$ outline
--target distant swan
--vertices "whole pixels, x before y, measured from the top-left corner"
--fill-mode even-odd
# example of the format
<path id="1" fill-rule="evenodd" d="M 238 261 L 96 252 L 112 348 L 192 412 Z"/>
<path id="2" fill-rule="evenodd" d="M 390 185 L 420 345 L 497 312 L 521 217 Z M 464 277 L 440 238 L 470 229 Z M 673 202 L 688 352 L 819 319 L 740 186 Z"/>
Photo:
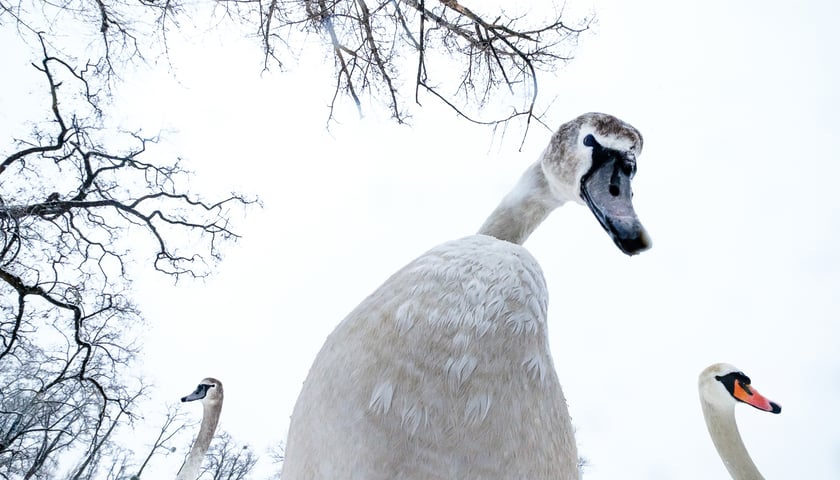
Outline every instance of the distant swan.
<path id="1" fill-rule="evenodd" d="M 720 457 L 734 480 L 760 480 L 764 479 L 750 457 L 743 443 L 737 425 L 734 413 L 736 403 L 743 402 L 761 410 L 779 414 L 782 407 L 759 394 L 751 384 L 749 377 L 731 365 L 719 363 L 708 367 L 701 372 L 698 383 L 701 403 L 706 425 Z"/>
<path id="2" fill-rule="evenodd" d="M 189 454 L 184 464 L 178 474 L 175 480 L 196 480 L 205 455 L 213 438 L 218 423 L 224 396 L 222 383 L 216 379 L 208 377 L 201 381 L 195 391 L 181 399 L 182 402 L 201 400 L 203 407 L 203 414 L 200 429 Z"/>
<path id="3" fill-rule="evenodd" d="M 633 210 L 631 184 L 643 138 L 634 127 L 610 115 L 589 112 L 559 127 L 539 160 L 529 168 L 480 229 L 479 233 L 435 247 L 394 274 L 345 318 L 328 337 L 312 366 L 291 416 L 282 480 L 339 479 L 400 480 L 487 479 L 569 480 L 579 478 L 578 458 L 572 425 L 550 353 L 546 329 L 547 291 L 540 265 L 521 245 L 553 209 L 570 200 L 588 206 L 621 251 L 631 256 L 650 247 L 650 240 Z"/>

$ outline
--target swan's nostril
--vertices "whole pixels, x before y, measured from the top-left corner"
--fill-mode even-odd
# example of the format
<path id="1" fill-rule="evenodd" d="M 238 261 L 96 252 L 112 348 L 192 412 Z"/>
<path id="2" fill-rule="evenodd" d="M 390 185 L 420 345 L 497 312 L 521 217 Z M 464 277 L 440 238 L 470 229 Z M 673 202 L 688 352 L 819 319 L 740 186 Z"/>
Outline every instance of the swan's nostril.
<path id="1" fill-rule="evenodd" d="M 620 190 L 618 186 L 616 185 L 610 185 L 609 188 L 609 192 L 613 197 L 619 196 L 620 192 Z"/>

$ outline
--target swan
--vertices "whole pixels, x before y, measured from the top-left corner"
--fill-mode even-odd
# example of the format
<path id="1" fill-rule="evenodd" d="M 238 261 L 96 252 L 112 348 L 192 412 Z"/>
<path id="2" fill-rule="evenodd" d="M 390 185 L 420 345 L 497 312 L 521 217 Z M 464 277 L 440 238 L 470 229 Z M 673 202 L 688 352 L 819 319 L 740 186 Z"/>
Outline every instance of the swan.
<path id="1" fill-rule="evenodd" d="M 706 425 L 718 453 L 732 478 L 736 480 L 760 480 L 764 479 L 750 457 L 743 443 L 737 425 L 734 413 L 735 404 L 739 402 L 748 404 L 758 409 L 776 414 L 781 413 L 781 406 L 767 399 L 751 386 L 750 378 L 733 366 L 725 363 L 716 363 L 701 371 L 698 382 L 701 403 Z"/>
<path id="2" fill-rule="evenodd" d="M 579 479 L 577 448 L 565 399 L 551 359 L 546 329 L 547 291 L 540 265 L 521 245 L 553 209 L 570 200 L 587 205 L 621 251 L 631 256 L 650 247 L 650 240 L 631 206 L 631 184 L 643 138 L 636 128 L 608 114 L 586 113 L 558 128 L 546 149 L 484 223 L 477 234 L 438 245 L 396 272 L 347 316 L 327 338 L 312 365 L 292 412 L 282 474 L 283 480 L 322 479 L 499 479 Z"/>
<path id="3" fill-rule="evenodd" d="M 222 382 L 214 378 L 209 377 L 202 380 L 198 385 L 195 391 L 181 398 L 181 402 L 187 402 L 201 400 L 203 407 L 203 414 L 200 429 L 189 454 L 175 480 L 193 480 L 197 478 L 203 460 L 213 438 L 219 419 L 224 397 Z"/>

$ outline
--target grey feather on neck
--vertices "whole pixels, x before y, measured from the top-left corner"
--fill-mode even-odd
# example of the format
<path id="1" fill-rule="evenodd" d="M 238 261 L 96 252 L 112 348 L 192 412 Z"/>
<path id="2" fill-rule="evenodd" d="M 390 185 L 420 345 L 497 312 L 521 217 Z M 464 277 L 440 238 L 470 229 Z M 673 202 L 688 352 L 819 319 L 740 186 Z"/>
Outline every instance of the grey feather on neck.
<path id="1" fill-rule="evenodd" d="M 522 244 L 553 210 L 562 204 L 552 195 L 540 162 L 536 162 L 527 169 L 516 185 L 504 198 L 483 224 L 478 233 L 516 244 Z"/>

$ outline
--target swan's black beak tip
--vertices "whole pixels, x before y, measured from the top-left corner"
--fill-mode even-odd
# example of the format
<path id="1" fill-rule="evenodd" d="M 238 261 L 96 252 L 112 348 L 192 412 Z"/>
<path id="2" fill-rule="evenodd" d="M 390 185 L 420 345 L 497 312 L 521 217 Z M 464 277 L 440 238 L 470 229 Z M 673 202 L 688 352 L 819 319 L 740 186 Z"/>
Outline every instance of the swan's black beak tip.
<path id="1" fill-rule="evenodd" d="M 653 244 L 649 235 L 645 229 L 639 224 L 640 231 L 635 235 L 627 237 L 623 237 L 619 235 L 613 235 L 614 242 L 622 252 L 629 256 L 634 256 L 651 248 Z"/>
<path id="2" fill-rule="evenodd" d="M 187 397 L 182 397 L 181 400 L 181 402 L 187 402 Z"/>
<path id="3" fill-rule="evenodd" d="M 781 406 L 774 402 L 770 402 L 771 409 L 771 413 L 778 414 L 780 413 L 782 409 Z"/>

